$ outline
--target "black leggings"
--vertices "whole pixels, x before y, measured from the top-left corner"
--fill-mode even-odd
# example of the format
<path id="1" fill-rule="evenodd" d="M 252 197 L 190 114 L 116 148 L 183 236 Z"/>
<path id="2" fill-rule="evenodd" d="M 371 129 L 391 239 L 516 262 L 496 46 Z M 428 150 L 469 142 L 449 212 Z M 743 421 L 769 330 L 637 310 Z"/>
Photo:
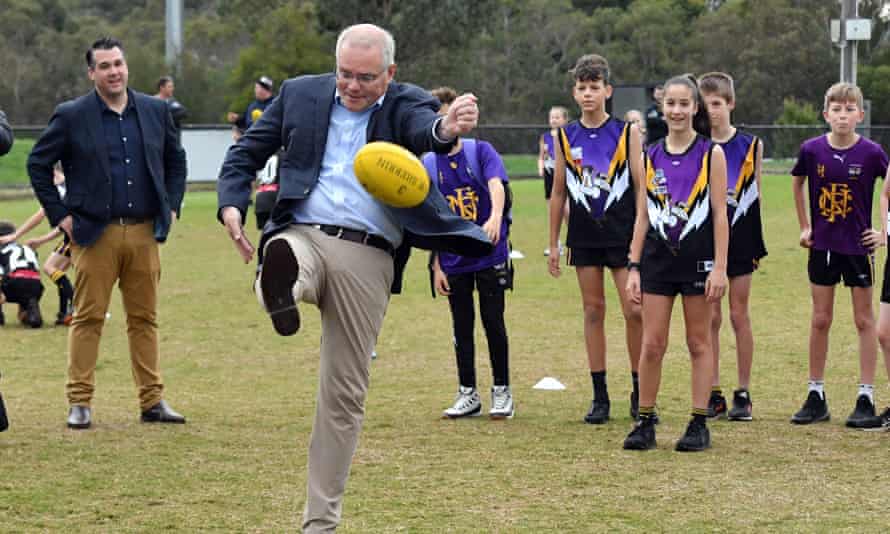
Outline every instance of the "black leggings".
<path id="1" fill-rule="evenodd" d="M 509 386 L 508 341 L 504 319 L 505 301 L 505 289 L 501 284 L 499 274 L 495 269 L 491 268 L 477 272 L 452 275 L 447 276 L 451 294 L 448 298 L 452 316 L 456 356 L 460 385 L 466 387 L 476 387 L 474 332 L 475 317 L 473 295 L 474 286 L 478 290 L 480 313 L 487 340 L 493 374 L 494 386 Z"/>

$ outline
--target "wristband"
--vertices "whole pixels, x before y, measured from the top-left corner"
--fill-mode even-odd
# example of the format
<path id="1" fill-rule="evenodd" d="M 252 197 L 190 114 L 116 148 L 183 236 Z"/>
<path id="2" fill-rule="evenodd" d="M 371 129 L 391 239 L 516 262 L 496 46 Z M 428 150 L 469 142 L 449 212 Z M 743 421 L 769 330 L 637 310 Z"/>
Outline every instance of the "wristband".
<path id="1" fill-rule="evenodd" d="M 638 262 L 628 261 L 627 266 L 628 271 L 630 271 L 635 270 L 639 272 L 641 268 L 641 266 L 640 262 Z"/>

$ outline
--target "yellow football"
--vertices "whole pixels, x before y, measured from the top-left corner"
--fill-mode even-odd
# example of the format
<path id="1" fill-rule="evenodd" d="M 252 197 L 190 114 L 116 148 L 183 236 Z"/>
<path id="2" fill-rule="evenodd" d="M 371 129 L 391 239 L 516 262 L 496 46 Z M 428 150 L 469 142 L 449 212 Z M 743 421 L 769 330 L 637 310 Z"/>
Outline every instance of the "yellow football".
<path id="1" fill-rule="evenodd" d="M 421 161 L 413 154 L 403 147 L 387 142 L 370 142 L 360 149 L 354 160 L 354 170 L 356 177 L 363 187 L 375 198 L 388 205 L 399 208 L 408 208 L 417 206 L 425 200 L 430 188 L 430 179 Z"/>

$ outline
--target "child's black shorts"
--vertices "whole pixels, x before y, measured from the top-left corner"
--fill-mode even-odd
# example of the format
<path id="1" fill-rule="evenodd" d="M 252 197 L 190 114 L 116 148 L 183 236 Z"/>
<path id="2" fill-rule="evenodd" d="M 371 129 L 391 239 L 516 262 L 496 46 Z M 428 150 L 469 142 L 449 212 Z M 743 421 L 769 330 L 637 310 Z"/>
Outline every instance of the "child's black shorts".
<path id="1" fill-rule="evenodd" d="M 828 251 L 811 249 L 809 253 L 808 268 L 809 279 L 812 284 L 824 286 L 834 286 L 843 279 L 845 287 L 860 287 L 867 288 L 873 286 L 874 270 L 874 258 L 873 254 L 859 255 L 849 255 Z"/>
<path id="2" fill-rule="evenodd" d="M 626 268 L 628 261 L 628 247 L 605 247 L 603 248 L 568 248 L 568 265 L 578 267 L 606 267 L 614 269 L 619 268 Z"/>

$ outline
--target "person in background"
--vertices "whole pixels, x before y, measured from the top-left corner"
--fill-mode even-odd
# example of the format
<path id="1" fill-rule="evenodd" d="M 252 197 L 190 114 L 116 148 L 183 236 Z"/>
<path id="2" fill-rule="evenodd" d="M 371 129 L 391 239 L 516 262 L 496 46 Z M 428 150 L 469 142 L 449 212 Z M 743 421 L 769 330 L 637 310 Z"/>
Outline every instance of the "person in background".
<path id="1" fill-rule="evenodd" d="M 227 115 L 227 121 L 237 127 L 241 132 L 245 131 L 257 121 L 265 110 L 275 97 L 273 80 L 267 76 L 261 76 L 255 81 L 254 90 L 255 100 L 249 104 L 245 112 L 241 114 L 230 112 Z"/>
<path id="2" fill-rule="evenodd" d="M 175 85 L 171 76 L 162 76 L 157 83 L 157 92 L 154 96 L 167 102 L 172 117 L 177 131 L 177 135 L 181 143 L 181 132 L 182 122 L 188 113 L 186 108 L 178 101 L 174 97 Z"/>
<path id="3" fill-rule="evenodd" d="M 644 146 L 646 143 L 646 134 L 645 121 L 642 113 L 636 109 L 629 109 L 624 116 L 624 122 L 631 124 L 636 125 L 640 131 L 641 139 Z"/>
<path id="4" fill-rule="evenodd" d="M 544 186 L 545 200 L 549 206 L 553 184 L 554 158 L 554 141 L 560 128 L 566 125 L 569 119 L 568 109 L 562 106 L 554 106 L 549 110 L 548 119 L 550 130 L 542 134 L 539 140 L 538 175 L 544 179 Z M 565 203 L 563 222 L 568 224 L 569 209 L 568 202 Z M 549 256 L 551 252 L 549 245 L 544 251 L 544 256 Z M 562 255 L 562 246 L 558 239 L 559 251 Z"/>
<path id="5" fill-rule="evenodd" d="M 13 146 L 14 138 L 12 130 L 7 120 L 5 113 L 0 109 L 0 156 L 7 154 Z"/>
<path id="6" fill-rule="evenodd" d="M 646 111 L 645 115 L 646 145 L 651 145 L 656 143 L 667 135 L 668 128 L 662 106 L 662 102 L 664 93 L 664 87 L 660 84 L 654 87 L 652 93 L 653 102 Z"/>
<path id="7" fill-rule="evenodd" d="M 66 390 L 69 406 L 68 427 L 78 429 L 90 428 L 99 344 L 114 286 L 118 284 L 125 308 L 132 370 L 138 391 L 142 423 L 185 423 L 185 418 L 166 404 L 160 366 L 157 308 L 161 269 L 159 244 L 166 240 L 185 193 L 186 155 L 178 140 L 170 110 L 163 101 L 128 89 L 129 74 L 122 43 L 106 36 L 95 41 L 86 52 L 87 73 L 95 88 L 89 93 L 59 105 L 29 155 L 27 166 L 34 190 L 51 225 L 60 227 L 70 238 L 72 260 L 76 268 L 73 321 L 69 330 L 69 354 Z M 53 164 L 61 160 L 66 179 L 67 192 L 63 200 L 53 180 Z"/>
<path id="8" fill-rule="evenodd" d="M 59 309 L 55 325 L 70 325 L 73 318 L 73 288 L 66 274 L 71 262 L 70 238 L 60 228 L 56 227 L 44 235 L 37 238 L 30 239 L 24 244 L 35 250 L 45 243 L 53 240 L 61 235 L 63 238 L 43 264 L 43 271 L 53 282 L 58 287 L 59 303 Z M 0 236 L 0 246 L 18 240 L 45 219 L 45 210 L 41 207 L 10 235 Z M 63 200 L 65 196 L 65 178 L 60 161 L 53 166 L 53 180 Z"/>

